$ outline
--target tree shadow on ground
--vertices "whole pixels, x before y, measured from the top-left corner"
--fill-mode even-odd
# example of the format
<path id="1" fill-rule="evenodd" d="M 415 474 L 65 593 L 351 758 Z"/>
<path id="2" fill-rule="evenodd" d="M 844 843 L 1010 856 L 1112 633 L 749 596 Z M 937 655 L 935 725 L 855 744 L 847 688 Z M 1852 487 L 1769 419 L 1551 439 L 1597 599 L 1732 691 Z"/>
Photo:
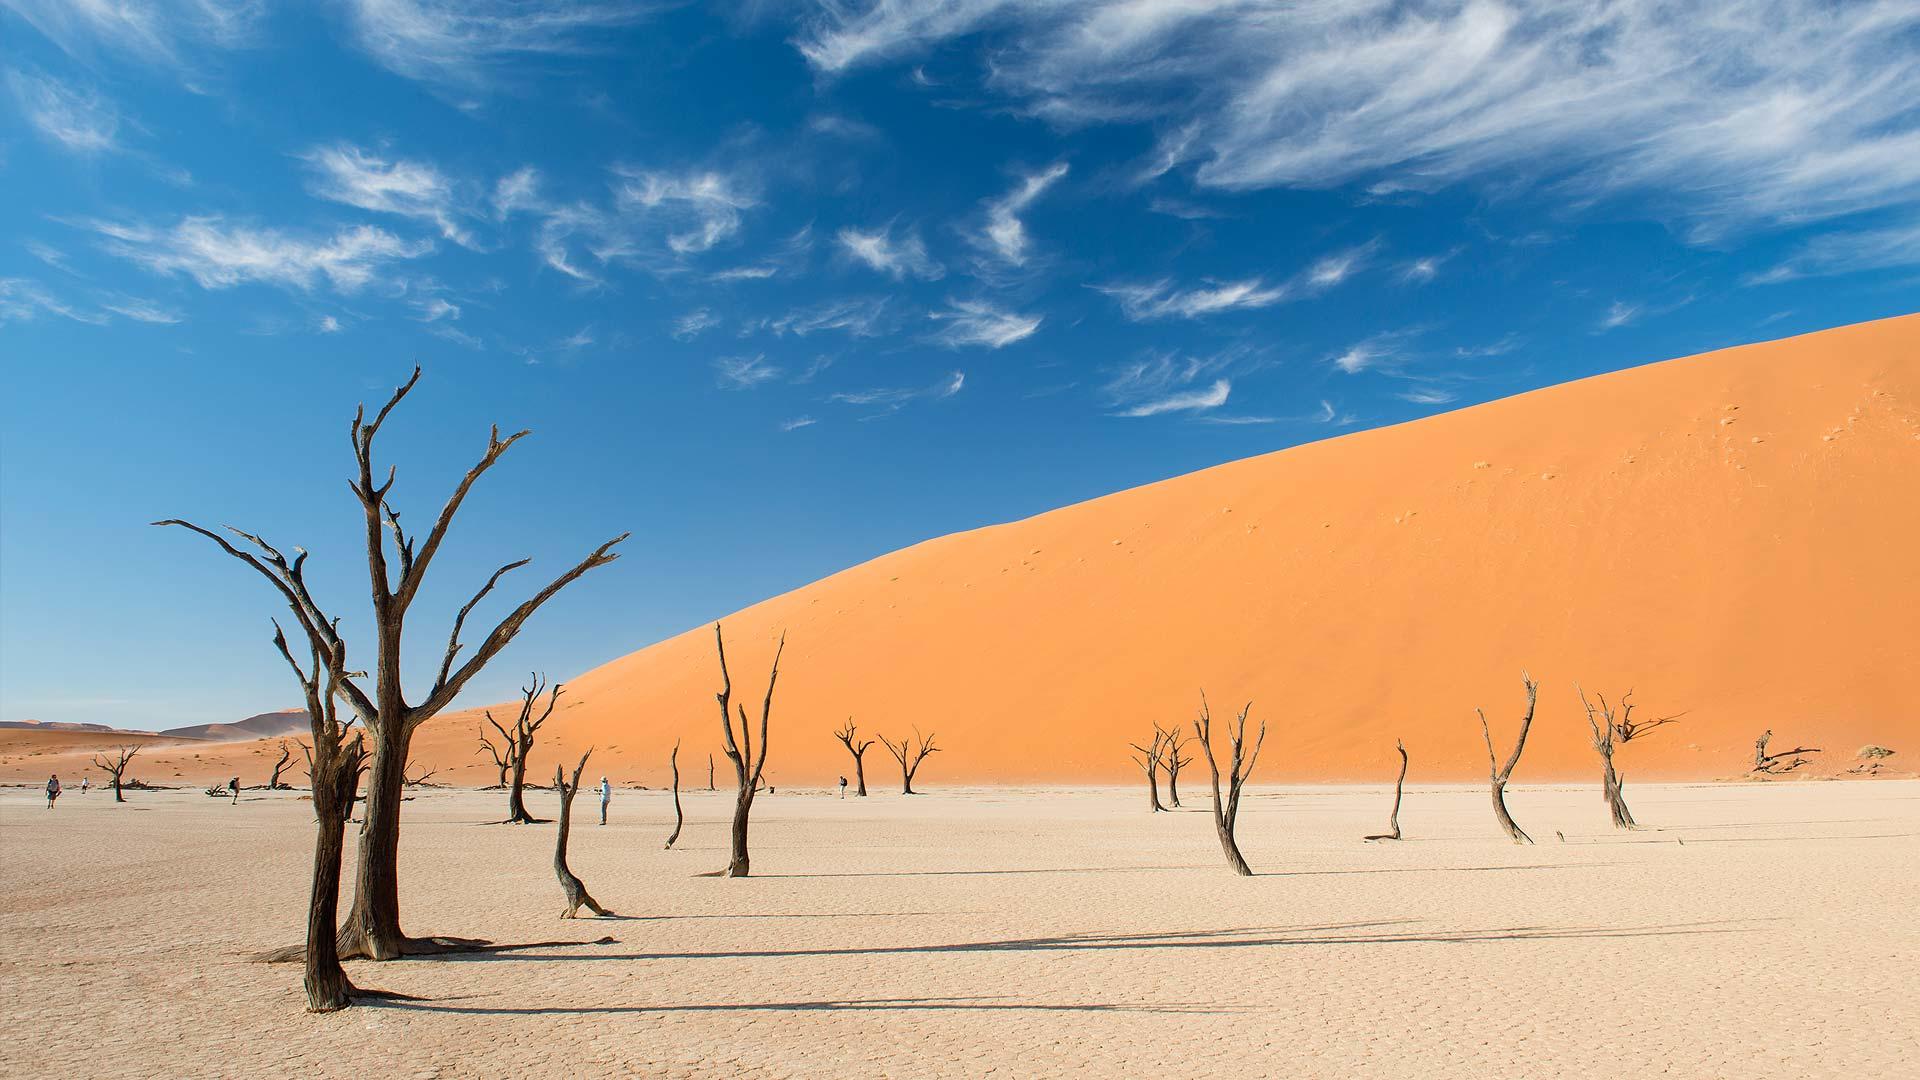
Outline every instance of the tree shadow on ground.
<path id="1" fill-rule="evenodd" d="M 707 1003 L 660 1005 L 559 1007 L 490 1007 L 410 1001 L 382 1001 L 369 1004 L 406 1011 L 499 1016 L 585 1015 L 635 1015 L 714 1012 L 855 1012 L 982 1011 L 1199 1015 L 1238 1011 L 1183 1003 L 1147 1004 L 1107 1003 L 1053 1003 L 1025 1002 L 990 996 L 963 997 L 838 999 L 773 1002 Z"/>

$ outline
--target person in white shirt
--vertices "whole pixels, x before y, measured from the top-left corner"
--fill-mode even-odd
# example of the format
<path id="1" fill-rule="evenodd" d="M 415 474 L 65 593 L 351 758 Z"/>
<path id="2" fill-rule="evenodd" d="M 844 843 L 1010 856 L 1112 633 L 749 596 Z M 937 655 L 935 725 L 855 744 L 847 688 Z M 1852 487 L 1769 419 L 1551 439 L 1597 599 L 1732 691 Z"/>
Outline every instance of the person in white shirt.
<path id="1" fill-rule="evenodd" d="M 606 825 L 607 811 L 611 793 L 611 788 L 607 777 L 603 776 L 599 784 L 600 798 L 600 825 Z"/>

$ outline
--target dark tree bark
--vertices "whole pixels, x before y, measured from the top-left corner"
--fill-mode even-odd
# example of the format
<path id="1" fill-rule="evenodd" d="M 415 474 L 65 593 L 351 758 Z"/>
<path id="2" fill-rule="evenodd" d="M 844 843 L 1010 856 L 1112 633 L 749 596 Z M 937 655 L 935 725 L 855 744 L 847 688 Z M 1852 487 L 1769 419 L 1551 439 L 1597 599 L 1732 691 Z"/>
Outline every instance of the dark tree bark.
<path id="1" fill-rule="evenodd" d="M 1408 766 L 1408 755 L 1401 740 L 1396 740 L 1396 747 L 1401 759 L 1401 766 L 1396 783 L 1395 795 L 1388 832 L 1364 837 L 1369 841 L 1392 840 L 1401 840 L 1401 832 L 1398 820 L 1398 814 L 1402 800 L 1403 788 Z"/>
<path id="2" fill-rule="evenodd" d="M 400 929 L 398 850 L 405 770 L 413 732 L 443 709 L 514 638 L 534 612 L 573 581 L 619 557 L 612 550 L 626 535 L 608 541 L 505 615 L 460 664 L 454 663 L 466 647 L 460 639 L 466 618 L 505 574 L 528 563 L 524 558 L 498 568 L 456 615 L 434 683 L 423 699 L 410 703 L 402 687 L 402 642 L 406 616 L 466 496 L 474 485 L 526 431 L 501 439 L 495 426 L 482 456 L 457 485 L 424 537 L 408 536 L 388 498 L 397 474 L 391 466 L 385 481 L 375 481 L 374 438 L 389 415 L 419 381 L 418 367 L 369 422 L 364 407 L 357 411 L 349 431 L 358 474 L 348 484 L 361 505 L 373 614 L 371 624 L 375 647 L 372 693 L 362 689 L 342 668 L 338 690 L 365 729 L 371 755 L 353 902 L 339 930 L 339 955 L 384 960 L 407 954 L 437 952 L 474 944 L 454 939 L 410 939 Z M 309 639 L 320 641 L 327 656 L 336 654 L 340 639 L 334 624 L 323 615 L 300 574 L 306 552 L 290 561 L 259 536 L 231 529 L 249 548 L 238 548 L 219 533 L 177 518 L 153 523 L 183 527 L 207 538 L 228 554 L 247 563 L 280 593 Z M 390 570 L 389 545 L 398 564 L 397 580 Z"/>
<path id="3" fill-rule="evenodd" d="M 281 777 L 291 761 L 291 751 L 285 739 L 279 741 L 280 757 L 273 767 L 268 786 L 268 790 L 280 790 L 287 786 L 282 784 Z"/>
<path id="4" fill-rule="evenodd" d="M 670 851 L 681 835 L 684 822 L 684 816 L 680 797 L 679 774 L 677 766 L 677 753 L 680 745 L 677 739 L 669 758 L 672 772 L 672 787 L 676 822 L 673 830 L 663 846 Z"/>
<path id="5" fill-rule="evenodd" d="M 573 773 L 571 783 L 567 781 L 563 766 L 556 764 L 555 788 L 561 798 L 554 861 L 554 869 L 567 900 L 567 906 L 560 917 L 568 919 L 576 918 L 579 907 L 585 906 L 600 917 L 614 914 L 600 905 L 590 895 L 581 881 L 569 868 L 566 856 L 570 825 L 570 809 L 579 788 L 581 773 L 592 752 L 591 747 L 581 758 Z"/>
<path id="6" fill-rule="evenodd" d="M 857 729 L 851 716 L 845 725 L 834 732 L 834 737 L 843 743 L 855 763 L 857 796 L 865 798 L 868 794 L 864 780 L 863 756 L 874 740 L 870 739 L 859 741 L 856 747 Z"/>
<path id="7" fill-rule="evenodd" d="M 1512 752 L 1503 766 L 1497 766 L 1489 728 L 1483 711 L 1475 709 L 1481 720 L 1489 758 L 1492 804 L 1497 821 L 1516 844 L 1533 844 L 1532 838 L 1515 823 L 1507 809 L 1504 796 L 1507 785 L 1521 755 L 1535 712 L 1538 684 L 1523 672 L 1523 683 L 1526 695 L 1526 708 Z"/>
<path id="8" fill-rule="evenodd" d="M 509 773 L 513 763 L 513 738 L 487 711 L 484 717 L 501 738 L 497 746 L 494 739 L 481 729 L 480 737 L 481 749 L 487 752 L 498 771 L 498 778 L 494 787 L 505 789 L 508 785 Z"/>
<path id="9" fill-rule="evenodd" d="M 1767 748 L 1773 734 L 1769 728 L 1757 740 L 1755 746 L 1755 758 L 1752 772 L 1758 774 L 1777 775 L 1791 772 L 1810 763 L 1803 755 L 1824 752 L 1819 748 L 1809 748 L 1797 746 L 1790 750 L 1769 754 Z"/>
<path id="10" fill-rule="evenodd" d="M 756 754 L 744 705 L 738 706 L 739 734 L 736 740 L 730 710 L 732 688 L 724 653 L 724 642 L 720 623 L 716 623 L 716 644 L 723 684 L 716 696 L 723 723 L 723 751 L 735 767 L 738 788 L 731 832 L 731 857 L 728 867 L 717 875 L 732 878 L 751 876 L 748 843 L 748 831 L 751 808 L 762 779 L 768 748 L 768 726 L 780 659 L 784 649 L 784 633 L 781 638 L 771 667 L 760 723 L 760 739 Z"/>
<path id="11" fill-rule="evenodd" d="M 1195 724 L 1196 735 L 1204 750 L 1213 787 L 1213 811 L 1217 835 L 1230 867 L 1239 875 L 1252 877 L 1252 872 L 1237 845 L 1235 829 L 1243 785 L 1253 770 L 1266 733 L 1264 720 L 1260 726 L 1251 754 L 1244 754 L 1246 721 L 1251 708 L 1251 701 L 1240 711 L 1234 726 L 1227 732 L 1231 746 L 1231 758 L 1226 795 L 1223 801 L 1218 765 L 1212 742 L 1210 711 L 1203 693 L 1199 718 Z"/>
<path id="12" fill-rule="evenodd" d="M 524 789 L 528 758 L 537 732 L 553 713 L 564 684 L 554 684 L 549 692 L 545 685 L 543 675 L 532 673 L 528 686 L 522 687 L 523 701 L 510 736 L 510 781 L 508 787 L 508 816 L 505 823 L 541 823 L 525 808 Z M 548 697 L 543 711 L 535 719 L 534 714 L 541 693 L 547 693 Z M 487 718 L 497 729 L 506 730 L 487 712 Z"/>
<path id="13" fill-rule="evenodd" d="M 895 757 L 902 770 L 904 795 L 919 794 L 913 790 L 913 781 L 922 762 L 926 757 L 940 749 L 934 745 L 934 734 L 922 737 L 915 727 L 914 736 L 918 741 L 917 748 L 904 738 L 896 745 L 882 734 L 878 738 L 891 755 Z"/>
<path id="14" fill-rule="evenodd" d="M 94 756 L 93 763 L 95 767 L 109 774 L 116 802 L 124 803 L 123 786 L 125 773 L 132 759 L 142 749 L 137 745 L 119 747 L 114 758 L 110 758 L 98 754 Z"/>
<path id="15" fill-rule="evenodd" d="M 1148 781 L 1150 800 L 1150 812 L 1158 813 L 1166 810 L 1159 798 L 1158 775 L 1163 763 L 1165 734 L 1156 727 L 1151 747 L 1144 747 L 1137 744 L 1129 744 L 1136 753 L 1132 759 L 1143 770 Z"/>
<path id="16" fill-rule="evenodd" d="M 1181 806 L 1177 785 L 1179 773 L 1183 767 L 1192 761 L 1180 752 L 1186 741 L 1182 730 L 1177 724 L 1174 728 L 1164 730 L 1166 752 L 1164 766 L 1167 776 L 1168 804 L 1175 809 Z"/>
<path id="17" fill-rule="evenodd" d="M 1635 705 L 1631 700 L 1633 691 L 1629 690 L 1615 703 L 1609 703 L 1603 694 L 1596 694 L 1598 705 L 1588 700 L 1583 690 L 1575 685 L 1591 729 L 1592 743 L 1602 762 L 1602 797 L 1608 806 L 1612 823 L 1616 828 L 1633 829 L 1638 827 L 1624 799 L 1623 780 L 1617 772 L 1614 757 L 1617 745 L 1624 745 L 1660 727 L 1678 720 L 1679 714 L 1648 720 L 1635 720 L 1632 715 Z"/>
<path id="18" fill-rule="evenodd" d="M 709 755 L 709 785 L 708 790 L 711 791 L 717 790 L 715 783 L 714 758 L 711 753 Z"/>

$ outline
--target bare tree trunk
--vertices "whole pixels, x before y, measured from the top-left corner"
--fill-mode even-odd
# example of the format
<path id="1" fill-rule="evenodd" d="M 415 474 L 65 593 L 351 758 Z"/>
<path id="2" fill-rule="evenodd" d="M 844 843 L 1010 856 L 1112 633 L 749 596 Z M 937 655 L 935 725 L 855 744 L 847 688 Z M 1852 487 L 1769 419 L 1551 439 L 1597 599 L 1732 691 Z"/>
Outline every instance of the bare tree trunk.
<path id="1" fill-rule="evenodd" d="M 291 759 L 291 752 L 284 738 L 279 744 L 281 755 L 279 760 L 273 767 L 268 786 L 269 791 L 282 789 L 281 776 Z"/>
<path id="2" fill-rule="evenodd" d="M 534 823 L 536 820 L 527 809 L 524 799 L 524 790 L 526 766 L 526 757 L 524 753 L 516 753 L 509 781 L 507 823 Z"/>
<path id="3" fill-rule="evenodd" d="M 1228 733 L 1232 745 L 1228 787 L 1223 799 L 1217 760 L 1212 746 L 1210 711 L 1203 694 L 1199 720 L 1195 724 L 1196 734 L 1204 749 L 1213 787 L 1213 812 L 1217 835 L 1230 868 L 1242 877 L 1253 875 L 1238 847 L 1235 831 L 1243 784 L 1250 775 L 1264 741 L 1265 725 L 1263 720 L 1251 755 L 1243 756 L 1246 720 L 1251 708 L 1251 702 L 1239 713 L 1235 726 Z"/>
<path id="4" fill-rule="evenodd" d="M 716 695 L 723 722 L 723 751 L 735 767 L 738 787 L 731 831 L 732 850 L 729 865 L 720 875 L 733 878 L 750 876 L 750 859 L 748 845 L 748 829 L 751 809 L 755 795 L 761 783 L 768 750 L 769 720 L 781 655 L 784 651 L 784 633 L 781 638 L 772 664 L 759 727 L 759 745 L 756 752 L 744 705 L 738 706 L 739 736 L 735 738 L 729 706 L 731 698 L 731 683 L 724 655 L 724 642 L 720 624 L 716 622 L 716 646 L 724 685 Z"/>
<path id="5" fill-rule="evenodd" d="M 1394 803 L 1390 817 L 1389 832 L 1365 837 L 1369 841 L 1388 840 L 1401 840 L 1401 833 L 1397 816 L 1402 802 L 1403 788 L 1408 766 L 1408 755 L 1401 740 L 1396 740 L 1396 746 L 1402 762 L 1396 784 Z"/>
<path id="6" fill-rule="evenodd" d="M 561 799 L 554 859 L 554 869 L 567 900 L 567 906 L 560 917 L 568 919 L 575 918 L 580 907 L 585 906 L 599 916 L 608 916 L 614 913 L 600 906 L 590 895 L 582 882 L 569 868 L 566 856 L 570 825 L 570 809 L 578 790 L 582 771 L 592 752 L 591 747 L 581 758 L 573 773 L 572 782 L 568 784 L 563 766 L 557 764 L 555 787 Z"/>
<path id="7" fill-rule="evenodd" d="M 1150 812 L 1156 813 L 1166 811 L 1159 798 L 1158 773 L 1162 765 L 1162 756 L 1164 751 L 1165 733 L 1156 727 L 1154 738 L 1150 747 L 1144 747 L 1137 744 L 1129 744 L 1137 753 L 1133 760 L 1143 771 L 1148 781 L 1150 800 Z"/>
<path id="8" fill-rule="evenodd" d="M 337 949 L 341 959 L 391 960 L 405 954 L 409 943 L 399 924 L 397 855 L 399 836 L 399 813 L 403 798 L 404 770 L 412 731 L 375 735 L 367 776 L 364 813 L 356 867 L 354 900 L 338 931 Z M 389 739 L 400 739 L 401 746 L 391 746 Z"/>
<path id="9" fill-rule="evenodd" d="M 711 791 L 717 790 L 715 783 L 714 764 L 713 754 L 709 753 L 709 785 L 708 790 Z"/>
<path id="10" fill-rule="evenodd" d="M 335 744 L 327 755 L 327 767 L 315 770 L 313 791 L 316 820 L 316 839 L 304 958 L 303 982 L 310 1012 L 332 1012 L 348 1006 L 355 989 L 342 968 L 336 945 L 338 897 L 343 857 L 345 818 L 342 807 L 350 811 L 358 781 L 361 750 L 357 740 L 350 749 L 337 746 L 337 734 Z"/>
<path id="11" fill-rule="evenodd" d="M 1494 751 L 1489 728 L 1483 711 L 1476 710 L 1480 717 L 1489 758 L 1492 802 L 1496 820 L 1507 834 L 1518 844 L 1533 844 L 1531 838 L 1515 823 L 1507 809 L 1504 796 L 1511 774 L 1521 756 L 1535 711 L 1538 684 L 1523 672 L 1523 683 L 1526 694 L 1526 707 L 1513 750 L 1503 766 L 1496 766 Z"/>
<path id="12" fill-rule="evenodd" d="M 868 793 L 865 785 L 863 759 L 873 740 L 858 741 L 857 730 L 852 718 L 841 728 L 835 731 L 833 736 L 843 743 L 855 763 L 857 790 L 856 797 L 866 797 Z"/>
<path id="13" fill-rule="evenodd" d="M 904 736 L 897 746 L 882 734 L 878 738 L 896 760 L 903 771 L 903 795 L 916 795 L 912 785 L 918 769 L 926 757 L 940 749 L 934 745 L 935 734 L 931 734 L 921 737 L 916 727 L 915 736 L 919 741 L 918 748 L 913 747 Z"/>
<path id="14" fill-rule="evenodd" d="M 670 850 L 677 841 L 683 828 L 684 818 L 680 796 L 679 777 L 677 765 L 677 753 L 680 745 L 677 740 L 670 757 L 670 763 L 672 770 L 672 787 L 676 822 L 672 832 L 665 842 L 665 849 Z"/>
<path id="15" fill-rule="evenodd" d="M 110 775 L 116 803 L 124 803 L 123 786 L 125 774 L 133 758 L 141 748 L 137 745 L 119 747 L 114 758 L 108 758 L 102 754 L 96 754 L 93 759 L 94 766 Z"/>

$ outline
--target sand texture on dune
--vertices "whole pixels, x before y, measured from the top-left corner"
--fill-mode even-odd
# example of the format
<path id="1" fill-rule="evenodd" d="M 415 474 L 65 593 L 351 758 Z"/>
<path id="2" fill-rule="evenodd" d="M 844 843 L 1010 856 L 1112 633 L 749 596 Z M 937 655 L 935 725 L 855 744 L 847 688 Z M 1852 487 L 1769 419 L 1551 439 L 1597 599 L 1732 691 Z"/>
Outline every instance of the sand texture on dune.
<path id="1" fill-rule="evenodd" d="M 1404 738 L 1424 780 L 1484 777 L 1487 761 L 1473 707 L 1485 706 L 1498 734 L 1516 725 L 1523 668 L 1543 681 L 1539 723 L 1520 778 L 1588 777 L 1596 769 L 1574 683 L 1614 695 L 1632 686 L 1645 713 L 1686 713 L 1685 721 L 1620 752 L 1628 780 L 1738 775 L 1762 729 L 1847 759 L 1865 742 L 1920 748 L 1915 614 L 1920 600 L 1920 315 L 1631 369 L 1419 421 L 1248 459 L 997 527 L 939 538 L 880 558 L 725 618 L 738 697 L 757 708 L 774 640 L 787 631 L 771 771 L 775 783 L 820 784 L 848 768 L 829 731 L 850 714 L 871 731 L 940 733 L 926 776 L 956 782 L 1119 780 L 1128 775 L 1125 747 L 1157 723 L 1189 721 L 1204 686 L 1220 711 L 1248 701 L 1274 726 L 1266 774 L 1301 781 L 1391 776 L 1394 738 Z M 597 744 L 629 779 L 657 785 L 674 738 L 698 761 L 718 743 L 712 629 L 698 628 L 571 680 L 571 702 L 549 726 L 566 752 Z M 415 746 L 435 761 L 471 761 L 478 719 L 469 713 L 430 724 Z"/>
<path id="2" fill-rule="evenodd" d="M 1593 787 L 1515 789 L 1513 812 L 1544 843 L 1516 848 L 1495 831 L 1484 789 L 1415 787 L 1401 816 L 1410 839 L 1393 846 L 1358 841 L 1384 824 L 1386 793 L 1372 789 L 1250 789 L 1240 831 L 1257 878 L 1227 873 L 1197 789 L 1182 814 L 1148 815 L 1140 792 L 1014 790 L 844 801 L 785 790 L 756 804 L 753 879 L 694 878 L 725 863 L 727 795 L 694 796 L 682 850 L 660 850 L 671 814 L 664 796 L 620 793 L 610 827 L 576 826 L 570 864 L 625 919 L 564 921 L 550 862 L 553 826 L 482 826 L 502 809 L 495 793 L 432 791 L 409 803 L 401 854 L 403 915 L 410 930 L 541 945 L 483 956 L 347 965 L 357 982 L 417 995 L 420 1001 L 308 1017 L 295 968 L 246 963 L 247 953 L 296 941 L 304 925 L 310 806 L 290 794 L 250 796 L 234 807 L 190 792 L 140 796 L 128 806 L 70 794 L 52 814 L 21 790 L 0 791 L 0 1073 L 15 1076 L 714 1076 L 1601 1077 L 1910 1077 L 1920 1056 L 1919 927 L 1911 895 L 1920 867 L 1920 781 L 1865 784 L 1641 786 L 1634 806 L 1647 832 L 1612 832 Z M 555 796 L 538 791 L 531 805 L 550 814 Z"/>

